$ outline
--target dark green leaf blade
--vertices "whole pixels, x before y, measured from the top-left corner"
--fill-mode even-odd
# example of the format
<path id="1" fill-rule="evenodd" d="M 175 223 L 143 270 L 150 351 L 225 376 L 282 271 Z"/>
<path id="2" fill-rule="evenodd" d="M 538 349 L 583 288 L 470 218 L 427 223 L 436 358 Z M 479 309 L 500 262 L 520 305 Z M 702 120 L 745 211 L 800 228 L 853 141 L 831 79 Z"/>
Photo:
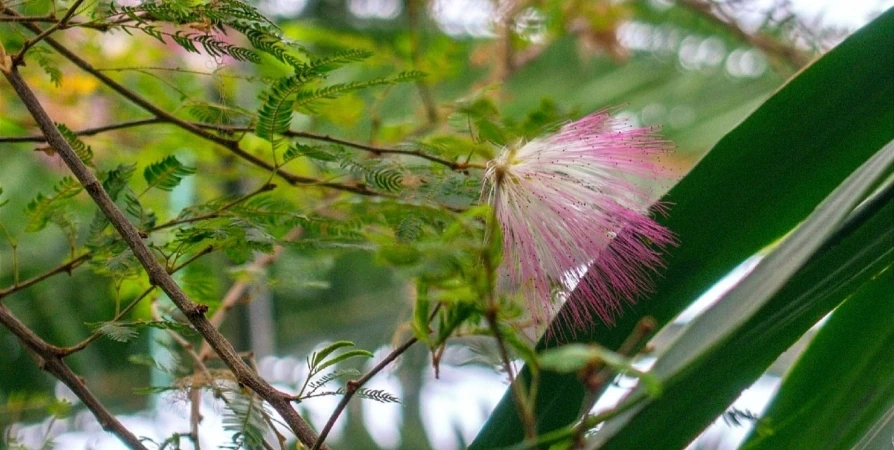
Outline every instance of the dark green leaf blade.
<path id="1" fill-rule="evenodd" d="M 183 178 L 196 172 L 195 168 L 186 166 L 179 161 L 175 156 L 170 155 L 160 161 L 147 166 L 144 172 L 144 177 L 148 185 L 146 189 L 147 191 L 153 188 L 157 188 L 161 190 L 168 191 L 172 190 L 179 185 Z"/>
<path id="2" fill-rule="evenodd" d="M 888 270 L 875 278 L 836 310 L 786 377 L 767 411 L 762 415 L 761 422 L 743 448 L 750 450 L 787 449 L 797 447 L 831 449 L 851 449 L 894 404 L 894 358 L 890 357 L 894 345 L 894 326 L 890 323 L 894 313 L 891 289 L 894 284 L 894 272 Z"/>
<path id="3" fill-rule="evenodd" d="M 800 307 L 812 298 L 826 295 L 826 291 L 815 285 L 790 284 L 789 280 L 812 259 L 814 253 L 827 244 L 849 213 L 863 199 L 866 192 L 885 176 L 894 163 L 894 141 L 867 162 L 851 176 L 786 240 L 711 308 L 691 323 L 660 357 L 650 372 L 666 385 L 666 397 L 645 403 L 606 423 L 591 443 L 592 448 L 633 449 L 649 446 L 655 436 L 661 436 L 662 442 L 673 448 L 675 442 L 683 446 L 726 407 L 719 400 L 725 398 L 731 403 L 742 387 L 756 379 L 778 354 L 761 351 L 772 346 L 741 339 L 757 328 L 764 330 L 760 340 L 777 336 L 794 318 L 810 309 Z M 726 373 L 726 381 L 708 386 L 699 381 L 717 373 Z M 773 313 L 787 309 L 796 310 L 788 318 L 788 322 L 779 322 Z M 679 418 L 680 398 L 689 398 L 686 418 Z M 853 274 L 839 270 L 838 277 L 851 278 Z M 734 359 L 718 363 L 727 355 L 735 355 Z M 743 369 L 738 371 L 728 370 L 731 364 Z M 790 288 L 781 296 L 776 294 L 784 287 Z M 855 267 L 856 271 L 865 271 L 865 267 Z M 711 403 L 701 400 L 711 396 Z M 835 306 L 836 302 L 828 305 L 829 310 Z M 632 396 L 642 389 L 635 389 Z"/>

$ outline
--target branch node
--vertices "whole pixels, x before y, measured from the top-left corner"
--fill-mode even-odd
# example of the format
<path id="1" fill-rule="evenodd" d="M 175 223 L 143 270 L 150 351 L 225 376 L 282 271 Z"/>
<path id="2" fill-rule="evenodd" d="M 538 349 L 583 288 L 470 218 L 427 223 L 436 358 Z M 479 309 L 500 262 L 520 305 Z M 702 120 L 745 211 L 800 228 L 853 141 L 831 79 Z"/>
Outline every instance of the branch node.
<path id="1" fill-rule="evenodd" d="M 210 308 L 206 305 L 198 303 L 194 303 L 187 311 L 186 314 L 190 316 L 202 316 L 202 317 L 206 314 L 209 309 Z"/>
<path id="2" fill-rule="evenodd" d="M 13 66 L 13 62 L 11 57 L 6 53 L 5 49 L 0 42 L 0 72 L 7 74 L 12 72 Z"/>

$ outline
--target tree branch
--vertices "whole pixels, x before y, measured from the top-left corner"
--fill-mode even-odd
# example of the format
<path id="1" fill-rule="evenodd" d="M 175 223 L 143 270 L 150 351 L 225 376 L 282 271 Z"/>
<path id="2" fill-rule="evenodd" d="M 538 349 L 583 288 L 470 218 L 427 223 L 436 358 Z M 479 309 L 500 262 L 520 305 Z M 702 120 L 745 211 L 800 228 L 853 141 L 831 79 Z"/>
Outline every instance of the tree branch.
<path id="1" fill-rule="evenodd" d="M 809 58 L 792 46 L 785 45 L 773 39 L 756 34 L 751 34 L 742 29 L 734 19 L 725 14 L 715 12 L 713 3 L 700 0 L 678 0 L 677 4 L 726 29 L 739 39 L 761 50 L 766 54 L 777 58 L 798 69 L 804 66 L 809 62 Z"/>
<path id="2" fill-rule="evenodd" d="M 57 354 L 59 348 L 47 343 L 35 334 L 23 323 L 5 306 L 0 303 L 0 322 L 16 336 L 23 346 L 35 355 L 39 367 L 64 383 L 84 404 L 94 415 L 104 430 L 113 434 L 132 449 L 147 450 L 138 437 L 132 433 L 108 411 L 86 386 L 82 378 L 74 373 Z"/>
<path id="3" fill-rule="evenodd" d="M 91 253 L 86 253 L 68 262 L 58 266 L 44 273 L 27 280 L 4 289 L 0 290 L 0 300 L 7 296 L 27 288 L 46 279 L 63 272 L 71 274 L 72 270 L 76 268 L 89 259 Z"/>
<path id="4" fill-rule="evenodd" d="M 67 347 L 58 349 L 57 356 L 64 358 L 72 354 L 82 350 L 102 336 L 101 332 L 97 331 L 77 344 Z M 155 286 L 150 286 L 134 300 L 112 318 L 109 322 L 114 322 L 119 320 L 125 316 L 137 306 L 142 300 L 150 295 L 156 288 Z M 212 252 L 214 247 L 208 246 L 200 252 L 195 254 L 187 260 L 172 269 L 169 273 L 173 274 L 195 261 L 202 256 Z"/>
<path id="5" fill-rule="evenodd" d="M 442 158 L 415 150 L 406 150 L 370 145 L 322 134 L 300 131 L 287 130 L 284 136 L 301 138 L 342 145 L 371 153 L 375 155 L 391 154 L 408 156 L 420 158 L 445 166 L 453 170 L 463 170 L 471 168 L 484 169 L 484 165 L 474 163 L 458 162 Z M 136 120 L 75 131 L 77 136 L 91 136 L 106 132 L 147 125 L 162 124 L 177 125 L 160 118 L 156 118 Z M 252 126 L 232 126 L 193 122 L 189 122 L 198 127 L 223 133 L 253 132 L 256 128 Z M 0 137 L 0 143 L 45 142 L 45 137 L 41 135 L 26 136 Z M 319 183 L 319 180 L 314 180 L 313 183 Z"/>
<path id="6" fill-rule="evenodd" d="M 84 1 L 85 0 L 76 0 L 69 8 L 61 19 L 39 33 L 35 37 L 24 42 L 18 53 L 12 58 L 14 66 L 23 64 L 25 54 L 27 50 L 35 45 L 56 31 L 65 27 Z M 27 23 L 26 25 L 31 25 L 37 28 L 36 26 L 31 23 Z"/>
<path id="7" fill-rule="evenodd" d="M 464 170 L 470 168 L 485 169 L 484 165 L 473 163 L 467 163 L 452 161 L 432 155 L 416 150 L 406 150 L 374 146 L 345 140 L 331 136 L 299 131 L 294 131 L 290 130 L 285 132 L 286 136 L 303 138 L 308 139 L 338 144 L 366 151 L 376 155 L 387 154 L 403 155 L 416 157 L 428 160 L 435 163 L 443 165 L 453 170 Z"/>
<path id="8" fill-rule="evenodd" d="M 182 219 L 174 219 L 156 226 L 146 232 L 152 232 L 184 224 L 197 222 L 210 219 L 216 218 L 229 209 L 254 197 L 262 193 L 270 191 L 276 188 L 276 185 L 268 183 L 245 195 L 241 196 L 209 213 L 193 217 Z"/>
<path id="9" fill-rule="evenodd" d="M 229 311 L 234 307 L 243 296 L 250 285 L 248 282 L 240 281 L 233 284 L 224 296 L 218 308 L 209 320 L 214 327 L 220 327 Z M 265 254 L 254 261 L 250 266 L 249 270 L 255 271 L 261 269 L 277 260 L 284 249 L 281 245 L 277 245 L 271 254 Z M 199 354 L 200 359 L 203 361 L 207 360 L 212 354 L 212 349 L 207 341 L 202 344 Z M 292 241 L 296 239 L 301 235 L 301 228 L 294 228 L 284 237 L 284 241 Z"/>
<path id="10" fill-rule="evenodd" d="M 0 23 L 7 22 L 38 22 L 53 23 L 57 22 L 57 18 L 51 15 L 41 16 L 23 16 L 19 15 L 15 16 L 5 15 L 0 15 Z"/>
<path id="11" fill-rule="evenodd" d="M 124 122 L 76 131 L 74 133 L 79 136 L 91 136 L 111 131 L 136 127 L 153 124 L 160 124 L 165 123 L 162 119 L 156 118 L 151 118 Z M 41 134 L 41 135 L 0 137 L 0 143 L 26 143 L 33 142 L 35 143 L 46 142 L 46 138 Z"/>
<path id="12" fill-rule="evenodd" d="M 324 442 L 335 423 L 352 398 L 360 388 L 419 340 L 414 337 L 405 342 L 390 353 L 381 361 L 364 375 L 357 379 L 348 381 L 346 384 L 345 392 L 323 428 L 322 429 L 317 440 L 311 448 L 311 450 L 318 450 L 324 448 Z"/>
<path id="13" fill-rule="evenodd" d="M 137 229 L 128 220 L 110 197 L 94 174 L 85 166 L 58 130 L 34 94 L 18 72 L 15 66 L 3 68 L 3 73 L 27 108 L 47 138 L 47 142 L 60 156 L 125 241 L 147 273 L 152 284 L 160 287 L 194 327 L 205 339 L 234 374 L 237 380 L 257 393 L 279 413 L 301 442 L 311 446 L 317 439 L 316 434 L 292 406 L 290 396 L 279 391 L 258 376 L 239 356 L 231 343 L 224 338 L 205 316 L 207 306 L 195 303 L 186 295 L 163 266 L 158 262 L 142 239 Z"/>

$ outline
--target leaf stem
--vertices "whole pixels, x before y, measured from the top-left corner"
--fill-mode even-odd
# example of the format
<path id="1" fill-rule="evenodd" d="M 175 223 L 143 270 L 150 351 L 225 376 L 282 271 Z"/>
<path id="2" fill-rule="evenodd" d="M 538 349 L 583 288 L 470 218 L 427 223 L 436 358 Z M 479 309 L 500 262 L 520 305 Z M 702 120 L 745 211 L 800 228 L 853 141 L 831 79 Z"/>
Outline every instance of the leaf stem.
<path id="1" fill-rule="evenodd" d="M 351 380 L 346 383 L 345 392 L 322 429 L 317 440 L 310 449 L 317 450 L 324 448 L 324 442 L 338 418 L 347 406 L 352 398 L 367 382 L 391 363 L 419 340 L 415 337 L 409 339 L 393 350 L 381 361 L 361 377 L 355 380 Z M 439 302 L 433 309 L 429 317 L 429 322 L 433 319 L 442 306 Z"/>

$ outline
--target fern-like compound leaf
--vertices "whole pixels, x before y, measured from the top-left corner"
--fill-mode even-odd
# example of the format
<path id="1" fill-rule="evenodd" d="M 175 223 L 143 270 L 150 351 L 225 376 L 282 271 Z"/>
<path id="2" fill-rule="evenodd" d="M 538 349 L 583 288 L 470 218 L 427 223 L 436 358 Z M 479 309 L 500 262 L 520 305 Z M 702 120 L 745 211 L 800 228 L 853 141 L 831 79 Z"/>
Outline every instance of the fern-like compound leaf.
<path id="1" fill-rule="evenodd" d="M 77 181 L 70 177 L 64 177 L 54 188 L 54 193 L 49 196 L 40 193 L 28 203 L 25 209 L 25 214 L 28 219 L 28 223 L 25 229 L 26 232 L 36 232 L 41 230 L 46 227 L 47 223 L 55 218 L 59 219 L 60 210 L 63 206 L 62 201 L 63 200 L 73 197 L 82 191 L 82 187 Z"/>
<path id="2" fill-rule="evenodd" d="M 81 141 L 77 134 L 65 125 L 57 122 L 56 126 L 59 131 L 72 148 L 78 157 L 85 165 L 92 166 L 93 153 L 92 148 Z"/>
<path id="3" fill-rule="evenodd" d="M 143 175 L 148 185 L 145 191 L 156 188 L 166 191 L 170 191 L 180 184 L 183 178 L 196 172 L 195 168 L 183 165 L 175 156 L 171 155 L 161 160 L 146 167 Z"/>

